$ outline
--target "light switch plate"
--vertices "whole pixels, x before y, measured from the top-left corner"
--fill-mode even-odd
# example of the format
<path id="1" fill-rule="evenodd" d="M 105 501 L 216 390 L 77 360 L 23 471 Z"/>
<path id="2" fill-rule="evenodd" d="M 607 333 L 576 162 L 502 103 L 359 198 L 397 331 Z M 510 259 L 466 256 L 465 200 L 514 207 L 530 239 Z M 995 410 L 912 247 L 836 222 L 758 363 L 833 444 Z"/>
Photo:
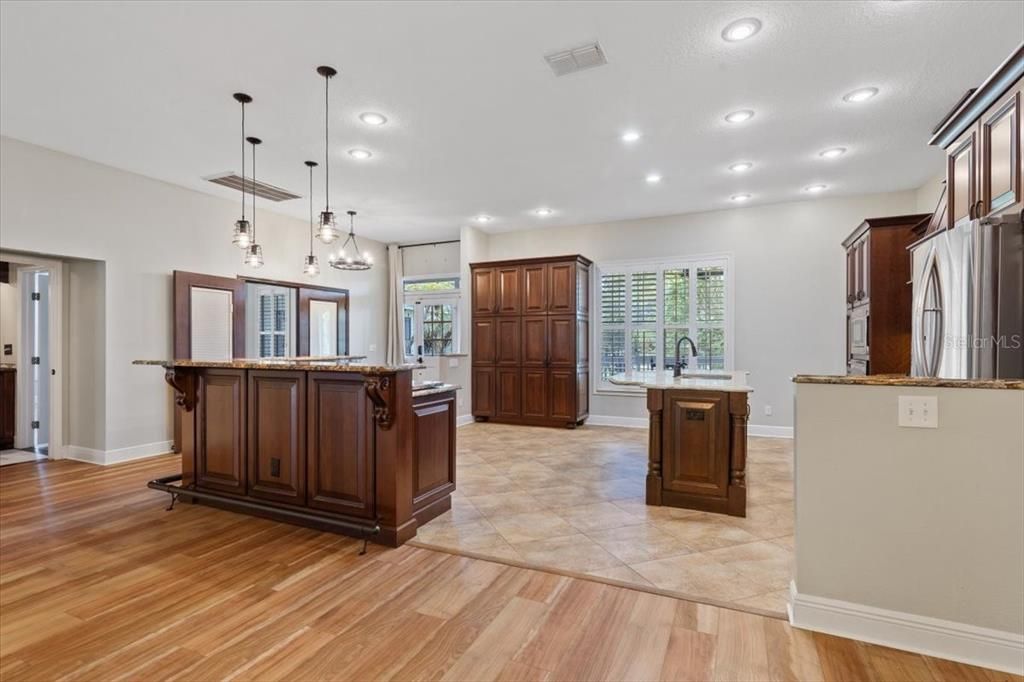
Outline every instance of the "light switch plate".
<path id="1" fill-rule="evenodd" d="M 899 396 L 898 400 L 899 408 L 898 425 L 902 427 L 921 428 L 938 428 L 938 403 L 937 396 Z"/>

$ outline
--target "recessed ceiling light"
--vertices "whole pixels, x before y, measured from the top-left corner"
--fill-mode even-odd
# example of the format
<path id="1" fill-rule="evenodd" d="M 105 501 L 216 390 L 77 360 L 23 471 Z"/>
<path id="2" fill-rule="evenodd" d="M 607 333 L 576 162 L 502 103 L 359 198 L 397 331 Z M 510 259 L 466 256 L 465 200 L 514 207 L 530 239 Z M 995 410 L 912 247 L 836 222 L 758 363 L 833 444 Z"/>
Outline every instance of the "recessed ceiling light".
<path id="1" fill-rule="evenodd" d="M 740 203 L 745 202 L 752 198 L 750 194 L 737 194 L 730 197 L 731 201 Z"/>
<path id="2" fill-rule="evenodd" d="M 723 39 L 730 42 L 742 41 L 755 35 L 761 28 L 761 22 L 755 18 L 744 18 L 732 22 L 726 26 L 722 33 Z"/>
<path id="3" fill-rule="evenodd" d="M 621 137 L 622 141 L 629 143 L 635 142 L 640 139 L 641 135 L 638 131 L 632 130 L 623 133 Z"/>
<path id="4" fill-rule="evenodd" d="M 827 189 L 827 185 L 823 184 L 814 184 L 804 188 L 804 191 L 811 193 L 819 193 Z"/>
<path id="5" fill-rule="evenodd" d="M 551 215 L 553 213 L 552 209 L 546 207 L 536 208 L 535 213 L 536 215 L 544 217 Z"/>
<path id="6" fill-rule="evenodd" d="M 751 162 L 738 162 L 729 166 L 729 170 L 735 172 L 744 172 L 751 169 L 753 165 Z"/>
<path id="7" fill-rule="evenodd" d="M 843 96 L 843 100 L 850 103 L 858 103 L 866 101 L 878 94 L 879 90 L 875 87 L 868 87 L 855 90 Z"/>
<path id="8" fill-rule="evenodd" d="M 370 151 L 363 149 L 352 149 L 347 152 L 351 157 L 360 160 L 366 160 L 372 157 L 372 153 Z"/>
<path id="9" fill-rule="evenodd" d="M 754 112 L 751 110 L 739 110 L 725 115 L 725 120 L 730 123 L 741 123 L 749 120 L 754 116 Z"/>
<path id="10" fill-rule="evenodd" d="M 823 158 L 828 159 L 832 159 L 837 158 L 842 155 L 846 153 L 846 148 L 842 147 L 836 147 L 823 150 L 819 155 Z"/>
<path id="11" fill-rule="evenodd" d="M 490 216 L 485 214 L 477 215 L 474 220 L 479 223 L 486 223 L 491 221 L 494 219 Z"/>
<path id="12" fill-rule="evenodd" d="M 646 176 L 645 180 L 649 184 L 656 184 L 661 182 L 662 178 L 661 174 L 655 173 L 651 173 Z"/>
<path id="13" fill-rule="evenodd" d="M 360 120 L 368 125 L 377 126 L 383 125 L 387 122 L 387 118 L 382 114 L 374 112 L 365 112 L 359 116 Z"/>

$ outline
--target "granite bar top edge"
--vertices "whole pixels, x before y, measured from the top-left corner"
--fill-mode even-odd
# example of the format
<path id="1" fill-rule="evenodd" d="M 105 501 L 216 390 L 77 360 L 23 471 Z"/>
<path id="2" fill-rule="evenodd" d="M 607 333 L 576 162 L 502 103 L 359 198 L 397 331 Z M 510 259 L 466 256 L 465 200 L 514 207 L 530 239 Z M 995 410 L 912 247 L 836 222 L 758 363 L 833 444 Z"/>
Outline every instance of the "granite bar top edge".
<path id="1" fill-rule="evenodd" d="M 434 395 L 459 390 L 461 390 L 461 386 L 450 384 L 442 384 L 444 385 L 418 389 L 414 388 L 411 395 L 416 398 Z"/>
<path id="2" fill-rule="evenodd" d="M 864 376 L 826 375 L 797 375 L 792 378 L 793 383 L 808 384 L 855 385 L 878 386 L 989 389 L 1012 390 L 1024 390 L 1024 380 L 1018 379 L 956 379 L 906 376 L 902 375 L 868 375 Z"/>
<path id="3" fill-rule="evenodd" d="M 179 359 L 180 360 L 135 360 L 131 364 L 142 366 L 158 366 L 166 368 L 250 369 L 271 370 L 294 370 L 370 374 L 392 373 L 415 368 L 413 364 L 399 365 L 341 364 L 332 362 L 302 361 L 291 361 L 287 362 L 275 361 L 264 362 L 253 360 L 212 361 Z"/>

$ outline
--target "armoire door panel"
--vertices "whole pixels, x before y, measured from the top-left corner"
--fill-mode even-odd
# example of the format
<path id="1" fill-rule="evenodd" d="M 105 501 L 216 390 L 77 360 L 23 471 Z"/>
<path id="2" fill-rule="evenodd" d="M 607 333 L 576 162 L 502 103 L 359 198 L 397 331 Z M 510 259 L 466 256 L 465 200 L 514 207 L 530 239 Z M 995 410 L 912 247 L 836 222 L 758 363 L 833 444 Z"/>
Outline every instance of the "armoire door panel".
<path id="1" fill-rule="evenodd" d="M 472 306 L 473 314 L 492 314 L 497 310 L 498 296 L 495 270 L 491 268 L 475 268 L 472 272 Z"/>
<path id="2" fill-rule="evenodd" d="M 663 489 L 706 496 L 727 497 L 729 471 L 728 410 L 726 393 L 699 395 L 667 392 L 665 396 L 663 438 Z"/>
<path id="3" fill-rule="evenodd" d="M 576 361 L 578 365 L 586 365 L 589 361 L 589 320 L 586 318 L 580 318 L 576 320 Z"/>
<path id="4" fill-rule="evenodd" d="M 505 267 L 497 269 L 498 299 L 497 312 L 503 314 L 519 314 L 522 301 L 522 294 L 521 283 L 522 271 L 519 266 Z"/>
<path id="5" fill-rule="evenodd" d="M 472 364 L 493 364 L 496 359 L 496 331 L 497 323 L 495 317 L 487 317 L 483 318 L 474 318 L 472 326 Z"/>
<path id="6" fill-rule="evenodd" d="M 496 417 L 516 418 L 520 416 L 522 403 L 520 380 L 520 370 L 516 368 L 503 368 L 499 367 L 496 371 L 497 382 L 496 393 Z"/>
<path id="7" fill-rule="evenodd" d="M 522 417 L 545 418 L 549 417 L 548 370 L 541 368 L 537 369 L 522 369 Z"/>
<path id="8" fill-rule="evenodd" d="M 585 367 L 577 370 L 577 395 L 576 412 L 577 416 L 583 416 L 589 414 L 589 368 Z"/>
<path id="9" fill-rule="evenodd" d="M 572 370 L 549 370 L 548 375 L 549 407 L 549 416 L 553 419 L 562 419 L 568 422 L 576 422 L 576 415 L 575 400 L 577 391 L 576 380 L 576 369 Z"/>
<path id="10" fill-rule="evenodd" d="M 548 308 L 547 284 L 548 274 L 546 264 L 531 264 L 523 266 L 523 305 L 522 310 L 523 314 L 538 313 L 546 313 Z"/>
<path id="11" fill-rule="evenodd" d="M 454 398 L 444 398 L 415 400 L 413 406 L 413 440 L 415 451 L 413 462 L 413 508 L 425 506 L 440 497 L 451 493 L 455 489 L 456 473 L 455 402 Z"/>
<path id="12" fill-rule="evenodd" d="M 577 342 L 577 321 L 575 315 L 570 316 L 549 316 L 547 340 L 548 350 L 548 361 L 551 366 L 575 367 L 577 360 L 576 350 Z"/>
<path id="13" fill-rule="evenodd" d="M 238 494 L 246 494 L 246 387 L 244 370 L 226 370 L 204 369 L 199 376 L 196 425 L 198 445 L 196 455 L 196 485 L 201 488 L 208 488 Z"/>
<path id="14" fill-rule="evenodd" d="M 471 379 L 473 411 L 474 416 L 489 417 L 495 416 L 495 384 L 496 380 L 494 367 L 473 367 Z"/>
<path id="15" fill-rule="evenodd" d="M 548 311 L 555 313 L 576 313 L 576 290 L 577 284 L 575 266 L 575 262 L 548 263 Z"/>
<path id="16" fill-rule="evenodd" d="M 369 518 L 374 516 L 375 506 L 373 454 L 373 422 L 363 381 L 339 380 L 329 374 L 311 374 L 308 390 L 308 451 L 307 501 L 310 507 L 333 512 Z"/>
<path id="17" fill-rule="evenodd" d="M 305 420 L 306 386 L 305 372 L 267 371 L 249 371 L 248 458 L 248 491 L 251 496 L 293 504 L 305 504 L 306 426 Z"/>
<path id="18" fill-rule="evenodd" d="M 496 365 L 516 366 L 520 365 L 521 343 L 521 319 L 517 316 L 512 317 L 506 316 L 495 317 L 496 329 Z"/>
<path id="19" fill-rule="evenodd" d="M 522 316 L 522 345 L 521 362 L 524 367 L 546 367 L 548 362 L 548 315 Z"/>
<path id="20" fill-rule="evenodd" d="M 590 268 L 578 263 L 576 266 L 576 310 L 577 314 L 585 316 L 589 314 L 590 300 Z"/>

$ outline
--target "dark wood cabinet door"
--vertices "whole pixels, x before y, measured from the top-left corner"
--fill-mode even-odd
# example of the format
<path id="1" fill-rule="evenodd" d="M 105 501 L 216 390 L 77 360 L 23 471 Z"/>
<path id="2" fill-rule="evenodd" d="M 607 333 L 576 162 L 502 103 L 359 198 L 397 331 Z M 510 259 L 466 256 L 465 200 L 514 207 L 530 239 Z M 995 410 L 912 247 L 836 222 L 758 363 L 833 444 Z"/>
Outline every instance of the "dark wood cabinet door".
<path id="1" fill-rule="evenodd" d="M 227 370 L 205 369 L 200 371 L 198 379 L 196 429 L 197 427 L 196 486 L 242 495 L 246 494 L 246 386 L 244 370 Z"/>
<path id="2" fill-rule="evenodd" d="M 557 370 L 553 369 L 548 371 L 549 410 L 549 416 L 553 419 L 563 419 L 569 422 L 576 422 L 576 396 L 577 392 L 576 379 L 576 370 Z"/>
<path id="3" fill-rule="evenodd" d="M 863 237 L 858 243 L 857 250 L 857 272 L 858 288 L 856 294 L 857 302 L 862 303 L 870 300 L 870 250 L 871 246 L 870 235 L 868 234 Z"/>
<path id="4" fill-rule="evenodd" d="M 472 367 L 472 411 L 474 416 L 491 417 L 495 416 L 495 369 L 491 367 Z"/>
<path id="5" fill-rule="evenodd" d="M 577 391 L 576 414 L 578 418 L 585 417 L 589 414 L 589 368 L 585 367 L 577 370 L 577 380 L 576 385 Z"/>
<path id="6" fill-rule="evenodd" d="M 947 198 L 949 227 L 962 220 L 974 217 L 974 204 L 978 200 L 976 183 L 977 173 L 977 157 L 976 128 L 972 128 L 951 146 L 947 154 Z"/>
<path id="7" fill-rule="evenodd" d="M 495 417 L 516 418 L 520 416 L 522 403 L 520 380 L 520 370 L 516 368 L 503 368 L 499 367 L 496 371 L 496 396 Z"/>
<path id="8" fill-rule="evenodd" d="M 522 290 L 521 285 L 522 269 L 517 266 L 499 268 L 496 273 L 498 292 L 498 299 L 497 312 L 503 314 L 519 314 L 522 301 Z"/>
<path id="9" fill-rule="evenodd" d="M 497 325 L 496 318 L 488 317 L 484 318 L 474 318 L 472 326 L 472 364 L 493 364 L 496 359 L 496 329 Z"/>
<path id="10" fill-rule="evenodd" d="M 541 368 L 535 369 L 522 369 L 522 416 L 532 418 L 545 418 L 549 417 L 548 370 Z"/>
<path id="11" fill-rule="evenodd" d="M 576 348 L 577 344 L 577 329 L 575 316 L 548 316 L 548 360 L 550 366 L 575 367 L 577 360 Z"/>
<path id="12" fill-rule="evenodd" d="M 704 496 L 727 497 L 729 470 L 729 426 L 728 393 L 708 393 L 665 391 L 662 455 L 663 459 L 663 489 Z"/>
<path id="13" fill-rule="evenodd" d="M 546 264 L 531 264 L 523 266 L 523 299 L 522 312 L 526 314 L 547 312 L 548 303 L 547 288 L 548 273 Z"/>
<path id="14" fill-rule="evenodd" d="M 496 365 L 516 366 L 520 365 L 521 341 L 521 320 L 518 316 L 512 317 L 501 316 L 496 319 Z"/>
<path id="15" fill-rule="evenodd" d="M 294 372 L 268 370 L 264 371 L 249 371 L 248 394 L 248 494 L 255 497 L 293 504 L 305 505 L 306 465 L 306 373 L 302 371 Z"/>
<path id="16" fill-rule="evenodd" d="M 15 422 L 16 370 L 2 370 L 0 374 L 0 449 L 9 449 L 14 447 Z"/>
<path id="17" fill-rule="evenodd" d="M 851 246 L 847 249 L 846 256 L 846 302 L 848 307 L 852 307 L 856 301 L 856 250 L 855 246 Z"/>
<path id="18" fill-rule="evenodd" d="M 590 268 L 581 264 L 576 264 L 575 268 L 576 272 L 576 310 L 577 314 L 585 316 L 589 315 L 590 293 Z"/>
<path id="19" fill-rule="evenodd" d="M 455 398 L 453 393 L 413 399 L 413 441 L 415 452 L 412 469 L 413 483 L 413 509 L 417 510 L 452 492 L 456 485 L 456 473 Z"/>
<path id="20" fill-rule="evenodd" d="M 981 118 L 980 176 L 982 209 L 976 217 L 980 217 L 1007 206 L 1021 201 L 1021 87 L 1019 86 L 1006 95 Z"/>
<path id="21" fill-rule="evenodd" d="M 522 316 L 522 345 L 521 362 L 524 367 L 547 367 L 548 359 L 548 316 L 544 315 Z"/>
<path id="22" fill-rule="evenodd" d="M 576 291 L 577 286 L 575 262 L 567 263 L 552 263 L 547 266 L 548 272 L 548 311 L 556 313 L 576 313 Z"/>
<path id="23" fill-rule="evenodd" d="M 375 512 L 375 501 L 373 467 L 373 422 L 364 384 L 361 380 L 342 380 L 330 373 L 312 373 L 309 379 L 307 429 L 308 451 L 307 506 L 328 511 L 372 519 Z"/>
<path id="24" fill-rule="evenodd" d="M 495 268 L 474 268 L 471 275 L 472 285 L 472 308 L 473 314 L 492 314 L 496 311 L 498 303 L 498 295 Z"/>

